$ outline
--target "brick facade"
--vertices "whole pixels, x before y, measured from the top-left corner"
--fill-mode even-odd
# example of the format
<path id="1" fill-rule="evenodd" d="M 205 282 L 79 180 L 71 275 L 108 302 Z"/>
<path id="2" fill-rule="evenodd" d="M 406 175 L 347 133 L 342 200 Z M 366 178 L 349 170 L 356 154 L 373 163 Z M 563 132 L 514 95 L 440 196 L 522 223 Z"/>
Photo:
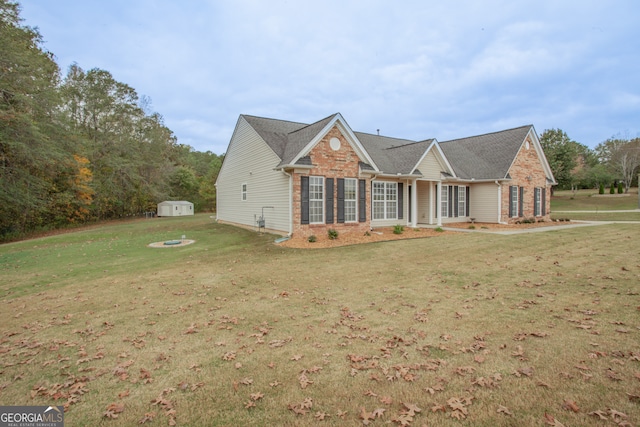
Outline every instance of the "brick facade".
<path id="1" fill-rule="evenodd" d="M 543 164 L 529 136 L 528 135 L 526 140 L 522 145 L 509 171 L 512 181 L 502 186 L 501 205 L 501 222 L 513 223 L 525 219 L 534 218 L 538 220 L 550 221 L 550 209 L 551 187 L 547 182 L 546 174 L 543 168 Z M 510 186 L 517 186 L 523 188 L 522 207 L 522 216 L 509 217 L 510 190 Z M 540 215 L 534 216 L 534 194 L 535 188 L 542 188 L 546 189 L 544 216 Z"/>
<path id="2" fill-rule="evenodd" d="M 326 235 L 329 229 L 334 229 L 340 233 L 358 232 L 363 233 L 370 229 L 370 179 L 359 175 L 359 157 L 347 140 L 335 125 L 309 153 L 313 167 L 309 170 L 297 170 L 292 174 L 293 178 L 293 234 L 297 236 Z M 366 212 L 367 220 L 362 222 L 337 223 L 337 202 L 337 185 L 334 185 L 334 199 L 333 214 L 334 222 L 330 224 L 301 224 L 301 176 L 321 176 L 325 178 L 345 178 L 366 179 Z M 330 143 L 331 138 L 339 138 L 341 147 L 337 150 L 331 148 Z"/>

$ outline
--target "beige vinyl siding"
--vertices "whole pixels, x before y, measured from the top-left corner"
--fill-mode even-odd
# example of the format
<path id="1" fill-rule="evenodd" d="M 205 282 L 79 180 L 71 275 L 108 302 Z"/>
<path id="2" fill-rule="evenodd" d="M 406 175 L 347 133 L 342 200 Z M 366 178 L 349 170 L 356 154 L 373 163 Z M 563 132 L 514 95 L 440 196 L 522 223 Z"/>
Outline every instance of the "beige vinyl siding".
<path id="1" fill-rule="evenodd" d="M 498 212 L 499 208 L 498 203 L 498 197 L 499 187 L 494 183 L 481 183 L 479 184 L 474 184 L 470 186 L 470 217 L 475 219 L 476 222 L 485 222 L 494 223 L 498 221 Z"/>
<path id="2" fill-rule="evenodd" d="M 422 224 L 428 224 L 430 217 L 430 198 L 430 190 L 431 182 L 419 181 L 417 183 L 418 190 L 417 197 L 418 202 L 417 213 L 417 223 Z"/>
<path id="3" fill-rule="evenodd" d="M 446 170 L 441 164 L 436 155 L 433 148 L 418 165 L 417 168 L 423 175 L 423 179 L 434 180 L 440 180 L 441 172 Z"/>
<path id="4" fill-rule="evenodd" d="M 278 157 L 247 122 L 242 116 L 238 122 L 227 151 L 217 182 L 217 219 L 225 221 L 250 226 L 256 226 L 255 218 L 262 215 L 262 208 L 273 205 L 274 209 L 264 209 L 265 225 L 267 229 L 289 232 L 290 219 L 289 200 L 289 177 L 282 172 L 273 170 L 281 162 Z M 246 191 L 247 197 L 245 201 L 242 200 L 242 184 L 248 185 Z"/>

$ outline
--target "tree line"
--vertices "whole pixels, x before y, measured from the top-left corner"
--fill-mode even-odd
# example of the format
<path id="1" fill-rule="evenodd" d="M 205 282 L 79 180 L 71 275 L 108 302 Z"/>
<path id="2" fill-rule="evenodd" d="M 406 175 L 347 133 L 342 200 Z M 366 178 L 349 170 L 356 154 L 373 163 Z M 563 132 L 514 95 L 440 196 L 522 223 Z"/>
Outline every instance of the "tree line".
<path id="1" fill-rule="evenodd" d="M 569 138 L 567 134 L 560 129 L 550 129 L 543 132 L 540 137 L 540 141 L 557 183 L 556 189 L 578 189 L 593 188 L 603 192 L 604 188 L 622 188 L 624 192 L 628 192 L 630 187 L 637 186 L 637 175 L 640 171 L 640 137 L 633 138 L 618 136 L 612 137 L 602 142 L 592 149 Z"/>
<path id="2" fill-rule="evenodd" d="M 165 200 L 188 200 L 194 203 L 196 211 L 215 210 L 215 181 L 224 156 L 208 152 L 199 152 L 187 145 L 179 144 L 175 135 L 165 124 L 160 114 L 149 111 L 150 99 L 139 96 L 133 88 L 124 83 L 116 81 L 108 71 L 95 68 L 87 71 L 74 63 L 63 77 L 53 54 L 43 48 L 43 39 L 38 30 L 22 24 L 19 4 L 6 0 L 0 0 L 0 241 L 6 241 L 34 231 L 136 215 L 155 210 L 158 202 Z"/>

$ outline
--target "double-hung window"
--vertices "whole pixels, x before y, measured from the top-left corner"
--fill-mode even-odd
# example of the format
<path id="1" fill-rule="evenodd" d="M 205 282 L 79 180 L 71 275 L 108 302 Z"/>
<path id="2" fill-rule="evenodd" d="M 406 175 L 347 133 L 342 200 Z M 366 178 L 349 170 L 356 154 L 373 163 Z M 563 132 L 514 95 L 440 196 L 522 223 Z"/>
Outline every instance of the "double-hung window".
<path id="1" fill-rule="evenodd" d="M 458 209 L 457 216 L 460 217 L 465 217 L 467 212 L 466 207 L 466 187 L 464 186 L 458 186 Z"/>
<path id="2" fill-rule="evenodd" d="M 242 201 L 246 201 L 247 199 L 247 184 L 245 183 L 243 183 L 241 187 L 241 199 Z"/>
<path id="3" fill-rule="evenodd" d="M 510 186 L 510 198 L 509 196 L 510 204 L 509 213 L 510 213 L 509 217 L 517 217 L 518 215 L 519 202 L 518 197 L 518 186 Z"/>
<path id="4" fill-rule="evenodd" d="M 398 219 L 398 183 L 394 182 L 387 182 L 373 181 L 373 220 Z"/>
<path id="5" fill-rule="evenodd" d="M 449 200 L 449 186 L 447 185 L 442 185 L 441 188 L 441 217 L 444 218 L 448 217 L 449 207 L 448 208 Z"/>
<path id="6" fill-rule="evenodd" d="M 357 180 L 348 178 L 344 180 L 344 218 L 345 222 L 357 222 Z"/>
<path id="7" fill-rule="evenodd" d="M 534 190 L 534 216 L 541 216 L 542 209 L 541 208 L 541 192 L 542 194 L 541 188 L 537 187 Z"/>
<path id="8" fill-rule="evenodd" d="M 323 209 L 324 203 L 324 181 L 323 177 L 310 176 L 309 179 L 309 223 L 323 223 L 324 219 L 324 213 Z"/>

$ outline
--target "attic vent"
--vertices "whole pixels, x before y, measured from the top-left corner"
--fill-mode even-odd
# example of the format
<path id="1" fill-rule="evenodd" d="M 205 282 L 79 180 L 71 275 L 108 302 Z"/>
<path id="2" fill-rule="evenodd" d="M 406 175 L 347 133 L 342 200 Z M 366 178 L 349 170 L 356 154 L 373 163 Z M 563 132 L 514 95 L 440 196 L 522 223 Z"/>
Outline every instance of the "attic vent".
<path id="1" fill-rule="evenodd" d="M 330 139 L 329 143 L 332 150 L 337 151 L 340 149 L 341 145 L 341 143 L 339 139 L 335 137 L 334 137 Z"/>

